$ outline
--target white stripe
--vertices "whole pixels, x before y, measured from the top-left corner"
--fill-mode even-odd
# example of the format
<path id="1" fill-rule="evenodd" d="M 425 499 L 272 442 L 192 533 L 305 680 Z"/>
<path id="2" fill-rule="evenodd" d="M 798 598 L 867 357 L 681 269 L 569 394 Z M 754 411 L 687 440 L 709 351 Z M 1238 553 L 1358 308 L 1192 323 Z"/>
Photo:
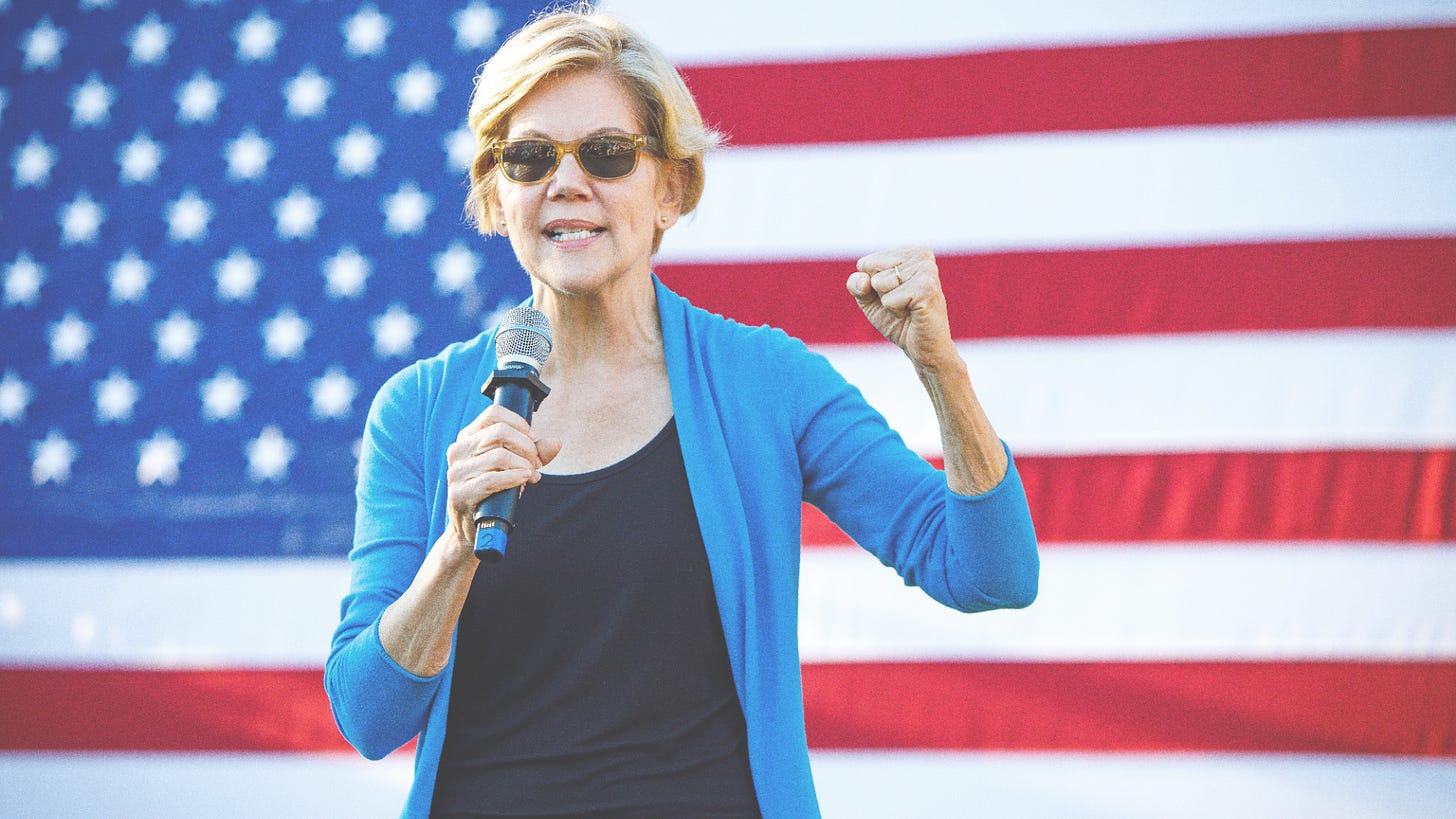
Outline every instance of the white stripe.
<path id="1" fill-rule="evenodd" d="M 1150 544 L 1133 547 L 1082 546 L 1043 550 L 1040 596 L 1028 609 L 961 615 L 904 586 L 892 571 L 857 549 L 806 549 L 801 582 L 801 649 L 803 662 L 996 660 L 1451 659 L 1456 657 L 1456 606 L 1451 605 L 1451 590 L 1456 587 L 1456 546 L 1348 545 L 1211 545 Z"/>
<path id="2" fill-rule="evenodd" d="M 1450 604 L 1450 590 L 1456 587 L 1456 548 L 1391 544 L 1190 546 L 1151 544 L 1126 547 L 1075 546 L 1044 550 L 1041 595 L 1030 609 L 965 617 L 902 585 L 894 573 L 857 549 L 806 549 L 801 596 L 801 648 L 804 661 L 992 659 L 1072 660 L 1336 658 L 1419 659 L 1456 657 L 1456 608 Z M 321 667 L 349 573 L 344 560 L 229 561 L 6 561 L 0 574 L 0 595 L 20 604 L 26 615 L 6 625 L 0 647 L 0 664 L 166 667 Z M 75 633 L 78 618 L 87 623 L 85 635 Z"/>
<path id="3" fill-rule="evenodd" d="M 724 150 L 709 157 L 706 192 L 698 212 L 664 235 L 662 261 L 841 258 L 906 244 L 924 245 L 942 253 L 952 252 L 1456 234 L 1456 118 L 1174 128 L 834 145 L 752 147 Z"/>
<path id="4" fill-rule="evenodd" d="M 1456 330 L 1372 331 L 1342 330 L 1302 332 L 1205 334 L 971 341 L 959 343 L 977 392 L 999 434 L 1018 454 L 1079 454 L 1238 450 L 1257 451 L 1338 448 L 1416 448 L 1456 446 Z M 940 453 L 941 443 L 933 409 L 908 360 L 895 346 L 882 344 L 816 346 L 882 413 L 912 449 L 927 455 Z"/>
<path id="5" fill-rule="evenodd" d="M 1315 0 L 1107 0 L 1095 3 L 1064 0 L 1037 3 L 991 2 L 987 0 L 924 0 L 892 7 L 844 4 L 841 0 L 804 0 L 792 4 L 771 0 L 742 0 L 733 4 L 731 13 L 713 14 L 709 23 L 670 0 L 610 0 L 602 5 L 626 17 L 677 62 L 690 64 L 912 54 L 1175 39 L 1192 39 L 1336 29 L 1434 25 L 1456 21 L 1456 5 L 1448 0 L 1343 1 Z"/>
<path id="6" fill-rule="evenodd" d="M 1282 819 L 1293 816 L 1350 819 L 1397 815 L 1406 819 L 1449 817 L 1451 793 L 1456 792 L 1456 760 L 1430 758 L 1272 754 L 1003 753 L 906 751 L 812 751 L 811 762 L 823 815 L 843 819 L 906 816 L 979 816 L 1156 819 L 1174 815 L 1188 819 Z M 0 753 L 0 798 L 13 815 L 32 817 L 187 817 L 330 816 L 383 819 L 400 815 L 413 771 L 409 756 L 396 754 L 380 762 L 334 754 L 34 754 Z"/>

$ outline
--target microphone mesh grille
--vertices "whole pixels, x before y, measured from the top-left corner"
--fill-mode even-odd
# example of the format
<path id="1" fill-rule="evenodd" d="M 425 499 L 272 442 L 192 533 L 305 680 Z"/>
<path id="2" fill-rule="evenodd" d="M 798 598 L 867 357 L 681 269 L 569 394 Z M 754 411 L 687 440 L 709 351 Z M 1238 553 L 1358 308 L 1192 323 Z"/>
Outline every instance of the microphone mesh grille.
<path id="1" fill-rule="evenodd" d="M 551 330 L 549 321 L 543 312 L 531 307 L 519 306 L 508 311 L 501 321 L 496 338 L 496 353 L 498 362 L 507 357 L 524 357 L 533 361 L 538 370 L 543 366 L 552 347 Z"/>

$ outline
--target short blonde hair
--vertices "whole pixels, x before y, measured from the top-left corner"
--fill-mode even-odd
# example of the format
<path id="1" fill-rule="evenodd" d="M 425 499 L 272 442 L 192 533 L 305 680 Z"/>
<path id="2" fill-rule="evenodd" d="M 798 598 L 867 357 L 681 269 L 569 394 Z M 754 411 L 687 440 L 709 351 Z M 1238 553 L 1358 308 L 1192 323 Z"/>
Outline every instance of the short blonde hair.
<path id="1" fill-rule="evenodd" d="M 679 73 L 658 49 L 617 18 L 582 4 L 547 11 L 507 39 L 476 75 L 468 122 L 477 143 L 470 169 L 470 189 L 465 213 L 483 235 L 495 233 L 493 201 L 498 181 L 490 148 L 508 133 L 512 111 L 541 81 L 577 72 L 603 72 L 620 82 L 630 97 L 643 132 L 659 141 L 665 161 L 676 167 L 681 188 L 681 213 L 689 213 L 699 204 L 704 184 L 704 154 L 721 143 L 721 136 L 704 124 L 699 110 Z M 662 240 L 660 227 L 654 237 L 653 252 Z"/>

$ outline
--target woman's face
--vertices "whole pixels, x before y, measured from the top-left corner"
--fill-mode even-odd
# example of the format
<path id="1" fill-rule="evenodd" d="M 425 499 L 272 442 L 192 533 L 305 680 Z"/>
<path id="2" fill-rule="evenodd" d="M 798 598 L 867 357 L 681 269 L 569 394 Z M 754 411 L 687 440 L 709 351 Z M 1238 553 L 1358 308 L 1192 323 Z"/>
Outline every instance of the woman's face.
<path id="1" fill-rule="evenodd" d="M 553 174 L 544 183 L 518 184 L 501 175 L 496 191 L 497 229 L 507 235 L 522 266 L 545 286 L 567 293 L 588 293 L 635 275 L 648 275 L 655 228 L 669 226 L 677 220 L 676 185 L 661 184 L 662 165 L 643 149 L 634 172 L 623 178 L 603 180 L 585 174 L 575 155 L 564 156 Z M 602 133 L 641 134 L 631 101 L 621 83 L 602 73 L 575 73 L 541 82 L 517 107 L 511 117 L 507 139 L 535 137 L 566 143 Z"/>

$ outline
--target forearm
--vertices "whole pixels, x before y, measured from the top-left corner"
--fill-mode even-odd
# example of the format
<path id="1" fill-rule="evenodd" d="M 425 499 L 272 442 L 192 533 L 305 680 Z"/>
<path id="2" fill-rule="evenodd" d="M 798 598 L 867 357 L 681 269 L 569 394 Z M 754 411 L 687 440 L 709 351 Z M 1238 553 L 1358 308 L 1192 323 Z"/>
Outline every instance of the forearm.
<path id="1" fill-rule="evenodd" d="M 958 355 L 949 355 L 939 365 L 917 365 L 916 371 L 930 398 L 939 423 L 942 442 L 947 483 L 952 492 L 963 495 L 980 495 L 996 487 L 1006 474 L 1007 460 L 1004 448 L 974 392 L 965 363 Z"/>
<path id="2" fill-rule="evenodd" d="M 479 562 L 468 548 L 461 548 L 448 529 L 428 554 L 418 573 L 403 594 L 383 612 L 379 626 L 380 641 L 391 658 L 412 674 L 425 677 L 440 673 L 448 663 L 455 629 Z"/>

